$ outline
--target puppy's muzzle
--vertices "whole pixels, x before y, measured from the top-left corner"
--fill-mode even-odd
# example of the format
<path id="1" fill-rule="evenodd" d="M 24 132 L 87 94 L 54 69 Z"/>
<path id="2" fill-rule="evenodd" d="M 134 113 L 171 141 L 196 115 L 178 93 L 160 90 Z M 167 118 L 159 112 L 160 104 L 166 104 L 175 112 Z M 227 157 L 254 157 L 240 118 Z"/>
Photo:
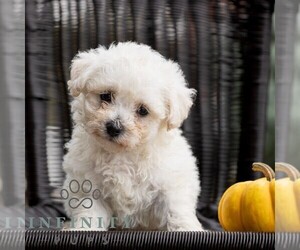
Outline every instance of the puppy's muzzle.
<path id="1" fill-rule="evenodd" d="M 119 119 L 115 120 L 113 120 L 106 123 L 106 131 L 108 135 L 112 138 L 118 137 L 124 130 L 124 128 Z"/>

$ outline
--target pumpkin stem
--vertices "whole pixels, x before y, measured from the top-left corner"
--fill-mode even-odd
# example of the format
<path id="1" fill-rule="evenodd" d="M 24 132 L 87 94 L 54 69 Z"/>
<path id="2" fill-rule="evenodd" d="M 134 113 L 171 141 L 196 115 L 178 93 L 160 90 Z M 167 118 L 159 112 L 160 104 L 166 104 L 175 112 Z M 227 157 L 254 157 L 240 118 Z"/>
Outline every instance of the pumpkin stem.
<path id="1" fill-rule="evenodd" d="M 280 162 L 276 162 L 278 163 L 275 163 L 275 171 L 284 172 L 290 179 L 294 181 L 299 178 L 300 178 L 300 174 L 298 170 L 293 166 L 287 163 Z"/>
<path id="2" fill-rule="evenodd" d="M 257 171 L 262 172 L 267 179 L 269 181 L 270 181 L 275 178 L 275 173 L 273 169 L 269 166 L 266 164 L 260 162 L 256 162 L 252 164 L 252 169 L 253 171 Z"/>

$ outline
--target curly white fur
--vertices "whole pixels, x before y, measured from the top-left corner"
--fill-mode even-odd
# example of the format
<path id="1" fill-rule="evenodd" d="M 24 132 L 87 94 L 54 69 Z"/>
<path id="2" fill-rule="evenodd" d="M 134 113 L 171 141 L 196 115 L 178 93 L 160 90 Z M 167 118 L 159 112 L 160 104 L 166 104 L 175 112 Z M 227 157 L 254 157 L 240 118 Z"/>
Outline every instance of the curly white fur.
<path id="1" fill-rule="evenodd" d="M 197 198 L 200 191 L 200 185 L 195 159 L 187 142 L 181 134 L 179 127 L 188 115 L 195 91 L 188 88 L 182 72 L 177 63 L 166 59 L 146 45 L 140 45 L 130 42 L 111 45 L 108 49 L 101 47 L 78 54 L 73 61 L 71 69 L 71 79 L 68 83 L 70 92 L 74 99 L 72 103 L 73 120 L 75 124 L 71 141 L 67 145 L 68 151 L 64 160 L 64 169 L 67 174 L 65 189 L 74 178 L 79 182 L 88 179 L 93 183 L 93 187 L 99 189 L 101 193 L 101 198 L 95 201 L 91 209 L 79 208 L 73 209 L 69 207 L 67 201 L 65 207 L 68 215 L 74 218 L 87 217 L 93 217 L 92 229 L 99 229 L 96 225 L 96 218 L 100 217 L 104 219 L 104 230 L 108 229 L 111 216 L 118 217 L 118 225 L 121 226 L 123 218 L 130 216 L 132 229 L 149 230 L 202 230 L 201 225 L 198 221 L 195 214 Z M 115 139 L 108 138 L 105 128 L 106 122 L 117 118 L 124 125 L 124 133 Z M 113 92 L 113 101 L 109 103 L 101 102 L 99 94 L 108 91 Z M 141 104 L 145 105 L 149 111 L 149 115 L 142 117 L 138 116 L 136 110 Z M 84 198 L 86 193 L 82 192 L 76 195 Z"/>

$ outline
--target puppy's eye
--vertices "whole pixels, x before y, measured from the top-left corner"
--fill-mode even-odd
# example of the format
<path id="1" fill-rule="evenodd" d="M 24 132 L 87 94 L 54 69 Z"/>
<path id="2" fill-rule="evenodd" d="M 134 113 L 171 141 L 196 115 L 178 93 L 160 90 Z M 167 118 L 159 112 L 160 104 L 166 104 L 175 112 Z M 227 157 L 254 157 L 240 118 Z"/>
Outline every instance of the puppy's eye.
<path id="1" fill-rule="evenodd" d="M 137 111 L 138 115 L 142 116 L 143 117 L 147 116 L 149 113 L 149 112 L 142 104 L 138 109 Z"/>
<path id="2" fill-rule="evenodd" d="M 100 96 L 101 101 L 108 102 L 106 103 L 111 103 L 112 99 L 112 93 L 110 92 L 104 92 L 106 93 L 101 93 Z"/>

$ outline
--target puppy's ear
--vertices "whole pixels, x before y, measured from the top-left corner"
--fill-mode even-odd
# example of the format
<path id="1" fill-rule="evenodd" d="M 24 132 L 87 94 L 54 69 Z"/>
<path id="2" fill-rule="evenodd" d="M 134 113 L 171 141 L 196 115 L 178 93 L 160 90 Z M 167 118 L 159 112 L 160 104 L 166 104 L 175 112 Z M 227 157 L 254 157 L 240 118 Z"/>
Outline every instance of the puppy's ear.
<path id="1" fill-rule="evenodd" d="M 190 109 L 193 104 L 193 101 L 196 95 L 196 90 L 194 89 L 190 89 L 185 86 L 176 86 L 176 87 L 169 91 L 169 102 L 168 104 L 169 112 L 167 120 L 167 126 L 168 130 L 172 130 L 171 129 L 180 127 L 183 122 L 188 116 Z"/>
<path id="2" fill-rule="evenodd" d="M 68 82 L 68 88 L 70 92 L 70 93 L 73 97 L 77 97 L 84 89 L 86 84 L 87 79 L 86 78 L 86 72 L 89 68 L 90 64 L 89 60 L 86 58 L 87 52 L 83 52 L 85 53 L 80 53 L 77 55 L 75 57 L 72 61 L 71 68 L 70 76 L 70 80 Z"/>

